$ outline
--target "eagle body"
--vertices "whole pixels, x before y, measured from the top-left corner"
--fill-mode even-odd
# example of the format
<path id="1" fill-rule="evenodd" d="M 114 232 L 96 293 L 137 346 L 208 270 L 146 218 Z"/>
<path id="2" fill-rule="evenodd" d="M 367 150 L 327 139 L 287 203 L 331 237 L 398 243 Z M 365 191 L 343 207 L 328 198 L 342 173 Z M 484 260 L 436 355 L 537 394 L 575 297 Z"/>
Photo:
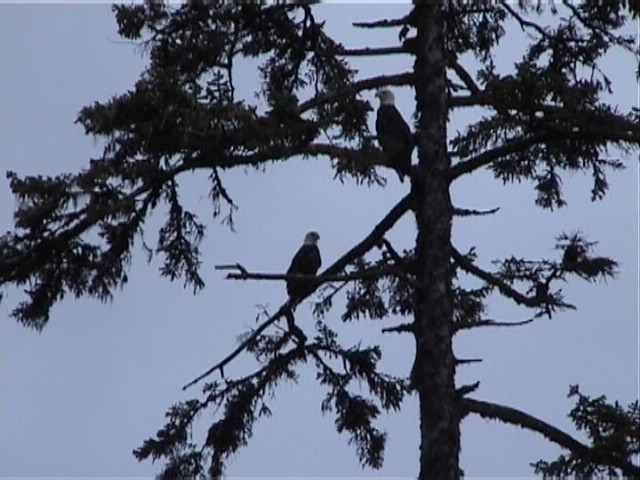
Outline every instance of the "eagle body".
<path id="1" fill-rule="evenodd" d="M 319 249 L 317 243 L 319 236 L 317 232 L 310 232 L 306 234 L 304 243 L 299 249 L 293 258 L 287 274 L 293 274 L 315 276 L 321 265 L 321 258 Z M 300 302 L 310 286 L 313 284 L 313 279 L 288 279 L 286 283 L 287 292 L 290 298 L 291 305 L 295 306 Z"/>
<path id="2" fill-rule="evenodd" d="M 388 164 L 391 168 L 395 169 L 401 182 L 404 182 L 404 177 L 410 173 L 411 161 L 411 157 L 414 146 L 413 136 L 409 126 L 395 106 L 393 93 L 387 89 L 382 89 L 375 94 L 380 100 L 380 105 L 377 111 L 376 124 L 376 132 L 379 143 Z"/>

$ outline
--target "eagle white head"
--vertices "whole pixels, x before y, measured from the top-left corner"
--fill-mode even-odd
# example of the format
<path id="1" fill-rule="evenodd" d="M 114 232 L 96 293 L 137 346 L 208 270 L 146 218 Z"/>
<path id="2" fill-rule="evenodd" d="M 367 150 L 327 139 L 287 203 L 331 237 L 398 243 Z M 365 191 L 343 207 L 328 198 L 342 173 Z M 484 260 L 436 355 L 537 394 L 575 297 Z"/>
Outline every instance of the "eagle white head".
<path id="1" fill-rule="evenodd" d="M 306 233 L 304 241 L 304 245 L 317 245 L 317 243 L 320 237 L 318 233 L 314 231 L 313 231 Z"/>
<path id="2" fill-rule="evenodd" d="M 380 99 L 380 105 L 394 105 L 395 99 L 393 92 L 389 89 L 385 87 L 377 90 L 375 96 Z"/>

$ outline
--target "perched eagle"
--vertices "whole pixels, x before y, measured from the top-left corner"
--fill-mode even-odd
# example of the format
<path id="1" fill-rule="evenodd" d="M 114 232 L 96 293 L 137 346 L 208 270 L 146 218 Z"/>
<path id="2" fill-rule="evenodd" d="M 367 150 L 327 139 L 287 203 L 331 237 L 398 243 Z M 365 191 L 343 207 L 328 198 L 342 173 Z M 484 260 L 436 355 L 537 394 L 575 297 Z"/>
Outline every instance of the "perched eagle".
<path id="1" fill-rule="evenodd" d="M 409 175 L 411 164 L 411 157 L 414 146 L 414 142 L 411 130 L 394 104 L 394 95 L 387 87 L 377 90 L 376 95 L 380 100 L 380 105 L 377 111 L 376 126 L 376 132 L 379 144 L 386 158 L 387 163 L 390 167 L 395 169 L 401 182 L 403 183 L 405 175 Z"/>
<path id="2" fill-rule="evenodd" d="M 313 231 L 306 234 L 303 245 L 299 249 L 293 258 L 287 274 L 314 275 L 316 274 L 321 265 L 321 257 L 317 243 L 320 237 L 317 232 Z M 307 290 L 314 281 L 311 279 L 288 279 L 286 283 L 287 291 L 290 298 L 290 304 L 293 310 L 302 299 Z"/>

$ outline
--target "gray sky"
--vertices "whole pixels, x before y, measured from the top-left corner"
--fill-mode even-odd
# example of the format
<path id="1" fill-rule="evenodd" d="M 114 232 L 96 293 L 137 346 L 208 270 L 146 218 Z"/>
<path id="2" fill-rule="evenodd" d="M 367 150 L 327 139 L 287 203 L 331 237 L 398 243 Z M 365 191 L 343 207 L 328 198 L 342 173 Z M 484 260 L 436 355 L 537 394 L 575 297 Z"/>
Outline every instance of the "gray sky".
<path id="1" fill-rule="evenodd" d="M 130 453 L 164 424 L 164 412 L 173 402 L 199 395 L 197 387 L 184 393 L 181 386 L 216 362 L 236 345 L 236 336 L 253 323 L 260 304 L 274 311 L 286 298 L 281 282 L 230 282 L 212 268 L 215 264 L 239 262 L 253 271 L 284 272 L 307 230 L 318 229 L 325 266 L 359 241 L 407 190 L 391 171 L 386 189 L 358 187 L 351 181 L 336 183 L 326 159 L 296 160 L 267 166 L 265 173 L 239 170 L 224 173 L 224 184 L 241 209 L 236 214 L 236 234 L 211 218 L 206 179 L 184 174 L 183 200 L 210 226 L 203 244 L 203 276 L 208 286 L 197 296 L 158 275 L 159 261 L 147 266 L 138 244 L 127 287 L 108 304 L 68 297 L 53 309 L 51 321 L 41 334 L 26 329 L 7 317 L 21 296 L 15 289 L 5 289 L 1 312 L 0 476 L 152 476 L 161 466 L 137 462 Z M 455 220 L 454 243 L 462 251 L 476 245 L 481 266 L 489 268 L 491 259 L 503 256 L 553 257 L 554 236 L 578 229 L 599 242 L 598 252 L 620 261 L 620 277 L 607 283 L 587 284 L 577 279 L 563 286 L 566 299 L 579 309 L 517 329 L 479 330 L 460 334 L 454 346 L 459 357 L 483 358 L 483 363 L 460 368 L 458 383 L 482 381 L 473 397 L 517 407 L 575 434 L 566 415 L 574 403 L 566 397 L 570 384 L 579 383 L 585 393 L 629 403 L 638 395 L 638 161 L 628 157 L 626 170 L 610 174 L 611 192 L 604 201 L 591 203 L 589 178 L 579 173 L 563 177 L 568 207 L 552 213 L 534 208 L 535 191 L 529 184 L 503 186 L 484 173 L 465 178 L 452 188 L 455 205 L 468 208 L 502 208 L 493 218 Z M 73 123 L 81 106 L 105 100 L 132 87 L 145 63 L 135 45 L 118 39 L 114 18 L 108 5 L 57 6 L 1 4 L 0 13 L 0 154 L 2 169 L 24 174 L 52 174 L 77 171 L 100 152 L 99 142 L 83 135 L 82 127 Z M 418 422 L 416 398 L 407 398 L 400 413 L 384 416 L 379 425 L 389 433 L 385 465 L 381 471 L 361 470 L 353 448 L 335 430 L 332 417 L 319 414 L 324 391 L 315 386 L 313 368 L 304 367 L 298 385 L 284 385 L 271 403 L 274 416 L 256 424 L 254 437 L 229 466 L 228 476 L 415 476 L 418 470 Z M 462 424 L 462 465 L 468 476 L 531 476 L 530 461 L 554 457 L 560 450 L 535 434 L 469 417 Z M 349 27 L 351 21 L 404 15 L 407 5 L 342 5 L 319 7 L 317 16 L 326 20 L 331 33 L 349 47 L 393 45 L 398 31 L 364 32 Z M 343 335 L 344 345 L 381 343 L 384 368 L 393 373 L 406 375 L 413 361 L 413 341 L 409 336 L 381 335 L 380 328 L 400 323 L 401 318 L 341 326 L 338 308 L 326 321 Z M 613 101 L 625 112 L 638 102 L 632 57 L 616 54 L 603 61 L 603 70 L 615 71 Z M 354 61 L 360 77 L 409 70 L 411 57 Z M 388 236 L 398 249 L 411 248 L 415 238 L 414 220 L 407 215 Z M 523 47 L 523 36 L 514 29 L 496 59 L 505 72 Z M 11 228 L 14 202 L 3 174 L 0 184 L 0 226 L 3 232 Z M 505 321 L 525 318 L 527 313 L 500 299 L 493 299 L 488 316 Z M 413 91 L 396 88 L 398 107 L 408 120 L 413 112 Z M 247 65 L 238 89 L 250 98 L 257 82 Z M 309 301 L 297 313 L 299 325 L 310 333 L 313 324 Z M 468 110 L 453 116 L 452 133 L 481 112 Z M 253 365 L 242 358 L 229 369 L 229 375 L 240 374 Z M 148 240 L 154 240 L 163 212 L 149 221 Z M 205 414 L 198 425 L 204 430 L 212 418 Z"/>

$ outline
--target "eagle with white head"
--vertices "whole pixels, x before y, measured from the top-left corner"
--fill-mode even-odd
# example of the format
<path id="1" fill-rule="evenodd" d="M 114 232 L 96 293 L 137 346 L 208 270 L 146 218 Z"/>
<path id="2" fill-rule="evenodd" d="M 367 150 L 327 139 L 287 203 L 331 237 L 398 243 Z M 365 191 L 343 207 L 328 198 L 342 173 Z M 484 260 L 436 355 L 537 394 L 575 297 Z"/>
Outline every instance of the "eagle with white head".
<path id="1" fill-rule="evenodd" d="M 317 244 L 320 237 L 316 231 L 306 233 L 303 245 L 301 246 L 293 258 L 287 274 L 293 274 L 315 276 L 321 265 L 321 258 L 319 249 Z M 293 309 L 301 301 L 309 288 L 313 283 L 313 279 L 287 279 L 286 284 L 287 292 L 290 298 L 290 304 Z"/>
<path id="2" fill-rule="evenodd" d="M 387 165 L 394 169 L 397 173 L 401 182 L 403 182 L 406 175 L 409 175 L 411 166 L 411 157 L 414 146 L 413 136 L 409 127 L 398 110 L 395 105 L 395 98 L 393 92 L 387 88 L 377 90 L 376 95 L 380 101 L 380 105 L 377 111 L 376 126 L 376 132 L 379 143 L 387 162 Z"/>

